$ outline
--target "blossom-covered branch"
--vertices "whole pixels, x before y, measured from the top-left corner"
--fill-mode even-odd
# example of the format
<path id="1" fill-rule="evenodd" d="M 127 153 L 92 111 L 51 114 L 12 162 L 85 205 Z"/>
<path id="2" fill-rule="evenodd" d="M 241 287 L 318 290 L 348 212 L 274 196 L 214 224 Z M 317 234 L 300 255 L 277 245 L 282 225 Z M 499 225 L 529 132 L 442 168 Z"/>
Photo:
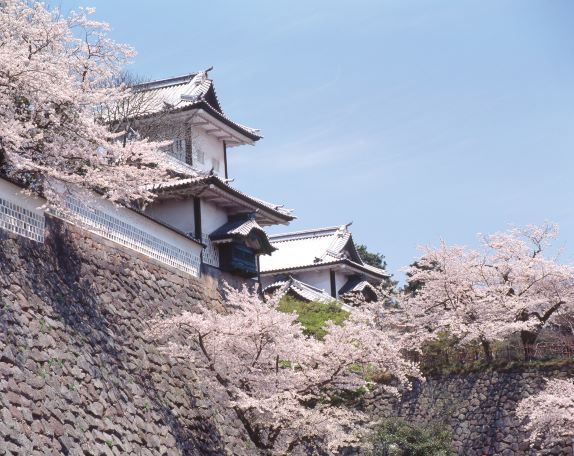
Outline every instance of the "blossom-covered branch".
<path id="1" fill-rule="evenodd" d="M 131 93 L 123 87 L 110 87 L 103 83 L 119 71 L 135 53 L 130 47 L 116 43 L 107 37 L 108 25 L 91 19 L 94 9 L 81 9 L 64 17 L 56 10 L 49 10 L 42 3 L 23 0 L 7 0 L 0 8 L 0 162 L 2 173 L 26 183 L 30 189 L 52 196 L 46 184 L 54 180 L 98 190 L 112 200 L 149 199 L 153 196 L 143 184 L 153 184 L 170 178 L 162 162 L 159 144 L 139 139 L 123 144 L 109 130 L 106 124 L 96 119 L 95 106 L 127 98 Z"/>
<path id="2" fill-rule="evenodd" d="M 573 307 L 574 299 L 574 270 L 571 266 L 558 263 L 557 259 L 545 255 L 549 243 L 556 236 L 557 228 L 553 225 L 527 227 L 482 237 L 482 250 L 474 250 L 458 246 L 449 246 L 443 243 L 437 248 L 425 248 L 424 254 L 408 272 L 409 278 L 418 284 L 416 292 L 406 293 L 401 303 L 407 314 L 406 320 L 416 322 L 421 336 L 432 337 L 439 331 L 446 330 L 460 338 L 461 342 L 477 341 L 481 343 L 488 361 L 492 358 L 491 343 L 517 332 L 521 334 L 526 356 L 531 352 L 542 328 Z"/>
<path id="3" fill-rule="evenodd" d="M 260 448 L 282 454 L 313 440 L 330 448 L 338 448 L 355 442 L 367 417 L 349 407 L 335 405 L 342 393 L 353 393 L 374 385 L 367 372 L 385 372 L 394 381 L 384 387 L 392 392 L 409 385 L 409 377 L 420 376 L 416 367 L 402 358 L 397 347 L 378 328 L 372 315 L 365 311 L 357 310 L 341 325 L 329 324 L 323 341 L 305 336 L 295 314 L 289 314 L 277 311 L 275 298 L 265 302 L 245 289 L 240 291 L 228 289 L 226 293 L 226 313 L 219 313 L 203 308 L 200 313 L 186 312 L 175 317 L 154 321 L 149 335 L 165 343 L 164 349 L 171 355 L 206 367 L 226 391 L 228 398 L 255 444 Z"/>
<path id="4" fill-rule="evenodd" d="M 517 416 L 526 420 L 526 429 L 531 433 L 530 440 L 534 442 L 539 439 L 546 445 L 569 439 L 574 439 L 574 380 L 553 379 L 548 381 L 544 389 L 540 392 L 521 401 L 517 409 Z"/>

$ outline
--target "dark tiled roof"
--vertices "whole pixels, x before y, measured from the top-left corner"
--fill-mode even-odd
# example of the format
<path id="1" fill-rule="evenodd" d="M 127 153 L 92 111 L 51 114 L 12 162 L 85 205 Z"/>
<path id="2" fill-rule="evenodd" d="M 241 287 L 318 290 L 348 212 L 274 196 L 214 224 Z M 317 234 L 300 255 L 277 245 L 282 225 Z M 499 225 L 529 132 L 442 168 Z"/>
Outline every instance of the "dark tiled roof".
<path id="1" fill-rule="evenodd" d="M 266 233 L 253 219 L 243 220 L 239 220 L 231 221 L 225 224 L 210 234 L 210 239 L 215 242 L 220 241 L 245 241 L 249 242 L 251 237 L 257 239 L 260 248 L 249 246 L 261 254 L 271 254 L 275 249 L 270 243 Z"/>

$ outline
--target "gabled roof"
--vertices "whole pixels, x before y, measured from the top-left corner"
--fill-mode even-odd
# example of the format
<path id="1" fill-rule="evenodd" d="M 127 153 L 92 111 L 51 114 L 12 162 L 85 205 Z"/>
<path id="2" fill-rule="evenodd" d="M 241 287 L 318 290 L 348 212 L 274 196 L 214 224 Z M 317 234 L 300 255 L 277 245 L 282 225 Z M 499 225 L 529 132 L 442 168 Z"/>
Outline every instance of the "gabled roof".
<path id="1" fill-rule="evenodd" d="M 254 213 L 256 221 L 262 226 L 287 223 L 295 219 L 290 210 L 285 208 L 281 205 L 270 203 L 248 195 L 230 186 L 227 181 L 213 174 L 197 172 L 187 165 L 179 164 L 180 168 L 186 167 L 185 172 L 194 176 L 169 183 L 155 185 L 151 189 L 161 197 L 176 198 L 185 198 L 191 196 L 199 196 L 203 199 L 225 208 L 230 215 L 250 213 Z"/>
<path id="2" fill-rule="evenodd" d="M 310 269 L 315 269 L 328 266 L 344 265 L 357 272 L 362 272 L 375 279 L 381 279 L 388 276 L 384 270 L 364 264 L 357 251 L 347 224 L 340 226 L 300 231 L 270 236 L 271 243 L 278 249 L 271 256 L 261 259 L 261 270 L 262 274 Z"/>
<path id="3" fill-rule="evenodd" d="M 293 277 L 289 277 L 283 280 L 277 280 L 263 289 L 264 293 L 272 293 L 280 289 L 284 288 L 285 292 L 291 292 L 299 298 L 307 302 L 316 301 L 325 303 L 334 301 L 336 300 L 325 291 L 295 279 Z"/>
<path id="4" fill-rule="evenodd" d="M 137 117 L 141 119 L 147 118 L 162 112 L 178 112 L 194 110 L 212 117 L 226 125 L 247 138 L 251 143 L 262 138 L 257 129 L 250 128 L 233 121 L 224 114 L 216 94 L 212 80 L 208 76 L 208 70 L 171 78 L 158 80 L 136 85 L 132 89 L 138 97 L 145 96 L 145 112 Z"/>
<path id="5" fill-rule="evenodd" d="M 209 237 L 215 244 L 237 241 L 243 242 L 259 254 L 263 254 L 270 255 L 275 249 L 270 243 L 266 233 L 257 223 L 254 219 L 247 219 L 243 218 L 228 222 L 210 234 Z"/>

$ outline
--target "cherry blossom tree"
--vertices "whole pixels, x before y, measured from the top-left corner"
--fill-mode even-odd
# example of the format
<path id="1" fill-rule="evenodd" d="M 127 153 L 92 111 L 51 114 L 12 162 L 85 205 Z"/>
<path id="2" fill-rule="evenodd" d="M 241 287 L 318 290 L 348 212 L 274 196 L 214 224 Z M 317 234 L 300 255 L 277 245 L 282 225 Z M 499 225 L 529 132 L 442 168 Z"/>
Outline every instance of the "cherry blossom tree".
<path id="1" fill-rule="evenodd" d="M 574 380 L 550 379 L 542 391 L 521 401 L 516 412 L 519 418 L 527 420 L 526 429 L 531 433 L 530 438 L 531 442 L 541 439 L 545 446 L 570 439 L 574 445 Z"/>
<path id="2" fill-rule="evenodd" d="M 154 196 L 144 184 L 152 184 L 169 179 L 159 151 L 160 144 L 138 139 L 124 144 L 96 116 L 96 107 L 104 103 L 118 102 L 131 94 L 124 86 L 112 87 L 103 83 L 120 71 L 135 53 L 130 47 L 113 42 L 107 35 L 108 25 L 91 19 L 93 8 L 80 9 L 64 17 L 56 10 L 51 10 L 39 2 L 23 0 L 5 0 L 0 8 L 0 163 L 3 174 L 27 184 L 30 189 L 52 198 L 50 183 L 54 181 L 97 190 L 113 200 L 150 199 Z"/>
<path id="3" fill-rule="evenodd" d="M 549 244 L 557 235 L 557 226 L 547 225 L 529 227 L 482 237 L 482 249 L 474 250 L 459 246 L 448 246 L 443 241 L 438 248 L 424 248 L 424 254 L 408 272 L 410 279 L 421 284 L 416 293 L 405 293 L 401 304 L 405 311 L 403 320 L 414 322 L 421 337 L 433 337 L 440 331 L 448 331 L 460 338 L 462 343 L 476 340 L 481 343 L 487 360 L 492 361 L 492 343 L 520 331 L 526 357 L 530 353 L 542 329 L 562 314 L 573 310 L 574 294 L 574 270 L 571 266 L 558 263 L 557 259 L 546 255 Z"/>
<path id="4" fill-rule="evenodd" d="M 225 312 L 220 313 L 202 307 L 199 313 L 185 312 L 178 316 L 154 320 L 149 335 L 163 343 L 163 349 L 170 355 L 178 358 L 182 361 L 204 366 L 226 393 L 229 401 L 255 445 L 259 448 L 278 454 L 290 453 L 296 449 L 318 444 L 333 450 L 356 442 L 368 418 L 357 410 L 338 404 L 345 396 L 374 386 L 367 372 L 384 372 L 393 382 L 382 386 L 393 393 L 409 385 L 409 378 L 419 375 L 415 366 L 401 357 L 398 348 L 378 328 L 373 315 L 358 309 L 341 325 L 328 324 L 328 333 L 322 341 L 304 335 L 296 314 L 283 313 L 276 309 L 278 298 L 271 298 L 264 302 L 256 295 L 245 289 L 239 291 L 228 288 L 226 292 Z"/>

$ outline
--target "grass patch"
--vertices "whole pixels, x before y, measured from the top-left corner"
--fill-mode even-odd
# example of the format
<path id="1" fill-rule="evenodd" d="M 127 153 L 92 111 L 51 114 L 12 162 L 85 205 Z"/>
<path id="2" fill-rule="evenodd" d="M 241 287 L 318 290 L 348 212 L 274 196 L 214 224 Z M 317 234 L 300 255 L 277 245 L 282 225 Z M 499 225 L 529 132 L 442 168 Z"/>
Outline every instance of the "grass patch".
<path id="1" fill-rule="evenodd" d="M 305 334 L 314 336 L 321 341 L 327 333 L 324 328 L 327 321 L 331 321 L 336 324 L 340 324 L 348 317 L 349 313 L 341 308 L 338 303 L 305 302 L 294 298 L 287 294 L 279 301 L 278 310 L 288 313 L 296 312 L 298 316 L 298 321 L 303 325 Z"/>

